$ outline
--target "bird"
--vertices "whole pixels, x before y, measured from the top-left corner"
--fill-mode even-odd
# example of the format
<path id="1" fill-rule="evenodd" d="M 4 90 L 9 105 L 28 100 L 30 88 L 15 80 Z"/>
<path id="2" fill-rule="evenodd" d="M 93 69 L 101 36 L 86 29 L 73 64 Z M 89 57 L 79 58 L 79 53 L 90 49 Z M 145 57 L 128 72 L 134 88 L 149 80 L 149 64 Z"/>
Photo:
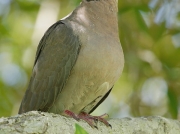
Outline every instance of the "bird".
<path id="1" fill-rule="evenodd" d="M 31 77 L 26 91 L 21 103 L 18 114 L 21 114 L 26 112 L 35 110 L 36 111 L 48 112 L 58 114 L 65 116 L 71 117 L 77 120 L 84 119 L 91 127 L 96 127 L 95 121 L 97 120 L 102 122 L 107 126 L 112 126 L 103 118 L 108 114 L 104 114 L 100 116 L 94 116 L 90 115 L 107 97 L 110 93 L 115 83 L 119 78 L 122 73 L 124 65 L 124 56 L 119 37 L 118 24 L 118 0 L 82 0 L 78 7 L 65 17 L 59 20 L 49 27 L 41 39 L 37 48 L 34 64 Z"/>

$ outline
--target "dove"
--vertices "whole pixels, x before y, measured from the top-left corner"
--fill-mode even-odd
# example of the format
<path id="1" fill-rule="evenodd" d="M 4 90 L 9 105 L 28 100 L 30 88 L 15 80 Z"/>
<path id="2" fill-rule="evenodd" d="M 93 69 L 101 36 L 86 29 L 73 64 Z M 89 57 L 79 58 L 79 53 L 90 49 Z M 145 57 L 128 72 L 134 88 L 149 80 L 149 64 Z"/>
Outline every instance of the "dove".
<path id="1" fill-rule="evenodd" d="M 79 6 L 67 16 L 53 24 L 45 33 L 39 43 L 36 54 L 34 64 L 30 81 L 20 106 L 19 110 L 19 114 L 34 110 L 53 113 L 71 117 L 77 120 L 84 119 L 91 127 L 96 127 L 94 122 L 98 120 L 102 122 L 107 126 L 111 125 L 103 118 L 107 115 L 95 116 L 90 115 L 107 97 L 110 93 L 115 83 L 119 78 L 122 72 L 124 65 L 124 57 L 122 48 L 120 43 L 118 27 L 118 0 L 82 0 Z"/>

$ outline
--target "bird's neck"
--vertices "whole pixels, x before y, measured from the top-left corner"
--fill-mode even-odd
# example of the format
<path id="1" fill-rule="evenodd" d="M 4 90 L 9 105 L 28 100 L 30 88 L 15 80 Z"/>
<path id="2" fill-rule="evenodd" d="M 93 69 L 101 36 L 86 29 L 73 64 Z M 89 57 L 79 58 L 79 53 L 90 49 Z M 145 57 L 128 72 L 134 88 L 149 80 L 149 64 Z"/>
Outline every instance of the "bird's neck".
<path id="1" fill-rule="evenodd" d="M 90 27 L 91 25 L 93 30 L 93 28 L 97 31 L 101 32 L 104 30 L 109 30 L 104 32 L 111 32 L 112 30 L 116 30 L 117 32 L 115 32 L 113 33 L 118 33 L 118 19 L 117 16 L 118 9 L 117 4 L 118 6 L 117 0 L 98 0 L 100 1 L 92 0 L 83 0 L 79 7 L 74 10 L 71 17 L 70 17 L 73 21 L 85 26 L 86 27 Z"/>
<path id="2" fill-rule="evenodd" d="M 115 17 L 116 19 L 118 10 L 118 4 L 117 0 L 83 0 L 79 8 L 82 9 L 80 8 L 84 8 L 84 10 L 85 10 L 87 14 L 86 15 L 94 17 L 101 17 L 103 19 L 104 16 L 104 19 L 108 19 L 105 17 Z"/>
<path id="3" fill-rule="evenodd" d="M 86 6 L 89 8 L 93 8 L 94 6 L 95 10 L 100 11 L 105 11 L 105 9 L 108 13 L 108 11 L 112 11 L 112 10 L 117 13 L 118 9 L 118 0 L 82 0 L 82 1 L 81 5 Z M 101 10 L 102 7 L 104 10 Z M 99 9 L 96 9 L 97 8 Z"/>

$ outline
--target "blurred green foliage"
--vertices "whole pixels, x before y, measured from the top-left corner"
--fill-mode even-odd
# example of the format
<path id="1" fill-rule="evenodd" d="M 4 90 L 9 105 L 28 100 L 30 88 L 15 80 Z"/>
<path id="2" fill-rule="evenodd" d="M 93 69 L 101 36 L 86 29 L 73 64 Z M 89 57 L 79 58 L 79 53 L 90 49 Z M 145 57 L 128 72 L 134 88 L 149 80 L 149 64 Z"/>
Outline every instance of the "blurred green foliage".
<path id="1" fill-rule="evenodd" d="M 106 100 L 93 114 L 102 114 L 105 112 L 109 113 L 111 117 L 140 116 L 157 115 L 179 119 L 180 99 L 180 27 L 180 12 L 179 8 L 180 4 L 178 0 L 119 0 L 119 11 L 118 15 L 119 19 L 119 30 L 121 43 L 124 51 L 125 59 L 125 66 L 121 77 L 114 87 L 111 95 Z M 39 41 L 48 27 L 58 20 L 70 13 L 82 0 L 0 0 L 0 116 L 9 116 L 17 114 L 20 103 L 26 89 L 31 73 L 33 65 L 36 49 Z"/>
<path id="2" fill-rule="evenodd" d="M 76 130 L 75 134 L 88 134 L 80 125 L 76 124 L 75 125 Z"/>

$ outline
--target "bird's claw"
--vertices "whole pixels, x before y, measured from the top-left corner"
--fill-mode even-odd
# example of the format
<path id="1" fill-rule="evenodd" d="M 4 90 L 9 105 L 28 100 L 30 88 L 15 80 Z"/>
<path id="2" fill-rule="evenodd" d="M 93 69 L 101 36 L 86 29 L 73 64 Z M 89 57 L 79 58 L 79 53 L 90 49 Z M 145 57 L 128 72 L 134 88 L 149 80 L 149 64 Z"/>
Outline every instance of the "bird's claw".
<path id="1" fill-rule="evenodd" d="M 100 116 L 93 116 L 88 114 L 84 112 L 82 112 L 79 114 L 78 115 L 68 110 L 65 110 L 65 114 L 73 118 L 78 121 L 81 119 L 85 121 L 93 128 L 94 128 L 98 129 L 97 124 L 98 121 L 102 122 L 104 124 L 108 127 L 112 127 L 111 128 L 113 127 L 103 118 L 110 116 L 108 114 L 104 114 Z"/>

